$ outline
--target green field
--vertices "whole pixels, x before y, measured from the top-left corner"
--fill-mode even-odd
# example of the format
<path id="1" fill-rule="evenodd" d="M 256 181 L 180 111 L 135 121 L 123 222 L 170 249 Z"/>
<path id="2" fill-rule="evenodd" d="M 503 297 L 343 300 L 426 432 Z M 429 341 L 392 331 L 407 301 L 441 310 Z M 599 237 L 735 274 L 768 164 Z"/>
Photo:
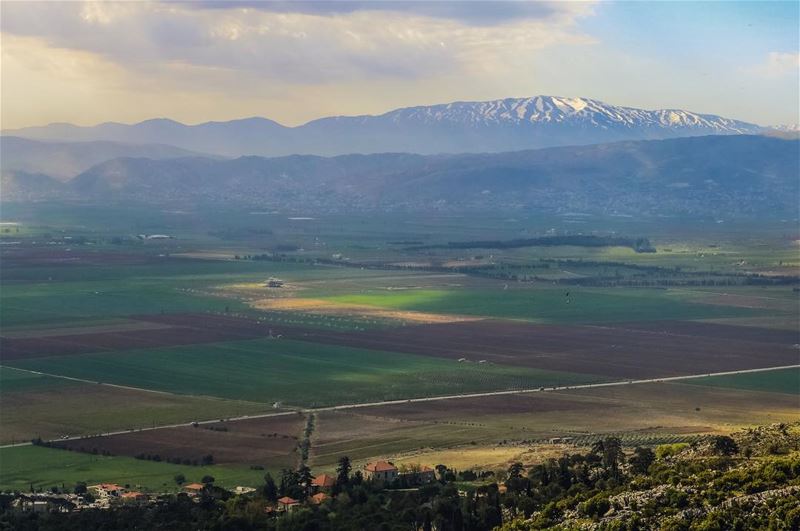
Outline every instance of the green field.
<path id="1" fill-rule="evenodd" d="M 0 397 L 9 393 L 13 393 L 32 392 L 57 389 L 76 385 L 76 382 L 72 382 L 68 380 L 42 375 L 36 374 L 7 367 L 0 366 Z"/>
<path id="2" fill-rule="evenodd" d="M 790 369 L 730 375 L 716 376 L 687 380 L 683 383 L 688 384 L 749 390 L 800 395 L 800 368 L 791 368 Z M 797 407 L 800 413 L 800 402 Z"/>
<path id="3" fill-rule="evenodd" d="M 35 374 L 7 367 L 0 367 L 0 407 L 2 423 L 0 443 L 16 443 L 36 438 L 53 439 L 64 435 L 79 436 L 160 425 L 261 413 L 273 408 L 259 403 L 129 390 Z"/>
<path id="4" fill-rule="evenodd" d="M 47 489 L 53 486 L 70 488 L 79 482 L 85 482 L 89 485 L 105 482 L 112 482 L 138 489 L 157 491 L 176 491 L 181 488 L 173 481 L 176 474 L 183 474 L 189 482 L 199 482 L 204 475 L 212 475 L 218 484 L 230 488 L 239 485 L 258 485 L 262 483 L 265 472 L 248 468 L 216 465 L 208 466 L 186 466 L 121 457 L 108 457 L 34 446 L 0 448 L 0 491 L 29 491 L 30 487 Z"/>
<path id="5" fill-rule="evenodd" d="M 483 365 L 460 363 L 450 360 L 317 344 L 298 341 L 258 339 L 254 340 L 158 349 L 150 349 L 9 361 L 11 366 L 43 371 L 100 382 L 119 384 L 183 394 L 204 395 L 266 403 L 280 402 L 289 405 L 318 406 L 509 389 L 598 381 L 598 377 L 487 364 Z"/>
<path id="6" fill-rule="evenodd" d="M 185 294 L 166 281 L 147 281 L 127 280 L 123 282 L 82 282 L 12 285 L 3 287 L 3 303 L 0 309 L 0 320 L 4 327 L 35 324 L 50 326 L 85 319 L 136 314 L 171 312 L 187 312 L 209 310 L 223 311 L 226 305 L 232 309 L 245 307 L 236 301 L 227 301 L 210 297 Z"/>
<path id="7" fill-rule="evenodd" d="M 386 291 L 330 297 L 333 301 L 351 304 L 361 304 L 387 308 L 449 314 L 473 315 L 502 318 L 523 319 L 542 322 L 563 323 L 637 321 L 646 320 L 695 319 L 748 316 L 754 313 L 751 309 L 699 304 L 688 302 L 666 290 L 624 289 L 583 289 L 574 287 L 535 289 L 514 289 L 504 290 L 500 287 L 494 290 L 482 289 Z"/>

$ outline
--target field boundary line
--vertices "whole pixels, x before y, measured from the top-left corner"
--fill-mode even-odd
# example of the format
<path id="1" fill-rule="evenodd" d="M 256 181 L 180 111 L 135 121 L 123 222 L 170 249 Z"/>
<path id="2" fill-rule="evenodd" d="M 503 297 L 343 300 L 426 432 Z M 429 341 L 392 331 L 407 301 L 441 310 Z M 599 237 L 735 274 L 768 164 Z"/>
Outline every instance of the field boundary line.
<path id="1" fill-rule="evenodd" d="M 536 393 L 537 392 L 546 392 L 587 389 L 653 383 L 675 382 L 685 380 L 792 369 L 800 369 L 800 364 L 789 365 L 677 376 L 642 379 L 632 379 L 608 382 L 559 386 L 541 386 L 536 388 L 495 391 L 403 399 L 364 403 L 336 405 L 312 408 L 305 408 L 286 406 L 290 410 L 284 411 L 224 418 L 226 422 L 301 414 L 307 415 L 322 412 L 416 403 L 461 399 Z M 67 437 L 52 442 L 77 440 L 155 430 L 216 423 L 221 420 L 216 418 L 212 420 L 194 421 L 114 431 L 96 434 Z M 141 390 L 176 396 L 199 396 L 197 395 L 178 395 L 171 393 L 110 384 L 104 384 L 81 379 L 44 373 L 25 369 L 17 369 L 37 374 L 59 377 L 77 381 L 126 389 Z M 31 442 L 0 445 L 0 449 L 13 447 L 30 446 Z"/>

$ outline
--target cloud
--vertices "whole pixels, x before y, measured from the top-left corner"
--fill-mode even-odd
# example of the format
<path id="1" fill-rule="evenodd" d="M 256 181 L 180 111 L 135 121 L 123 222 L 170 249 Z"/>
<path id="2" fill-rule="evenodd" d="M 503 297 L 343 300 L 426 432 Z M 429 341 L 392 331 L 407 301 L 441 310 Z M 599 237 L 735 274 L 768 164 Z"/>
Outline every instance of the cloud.
<path id="1" fill-rule="evenodd" d="M 58 103 L 64 108 L 47 120 L 89 120 L 126 119 L 138 113 L 143 119 L 160 113 L 196 122 L 198 117 L 223 119 L 232 115 L 264 114 L 291 124 L 326 114 L 380 112 L 399 105 L 443 101 L 456 98 L 510 95 L 509 79 L 530 75 L 532 56 L 554 45 L 588 45 L 594 41 L 577 29 L 576 23 L 589 4 L 554 5 L 497 4 L 502 24 L 489 24 L 488 3 L 415 2 L 281 3 L 85 2 L 4 2 L 0 4 L 4 63 L 14 64 L 14 76 L 4 67 L 6 93 L 25 94 L 26 79 L 37 82 L 38 101 L 51 112 Z M 62 86 L 65 79 L 73 79 L 81 91 L 69 90 L 44 96 L 50 86 Z M 48 52 L 62 64 L 60 73 L 51 60 L 46 73 L 36 57 L 48 57 Z M 108 107 L 87 106 L 82 92 L 108 102 Z M 487 15 L 478 23 L 465 23 L 465 19 L 478 19 L 482 9 Z M 513 11 L 526 13 L 518 19 L 510 18 Z M 12 121 L 20 126 L 21 114 Z M 3 113 L 5 120 L 16 114 Z"/>
<path id="2" fill-rule="evenodd" d="M 241 72 L 280 82 L 323 83 L 339 80 L 383 78 L 416 79 L 457 70 L 481 60 L 492 61 L 491 54 L 513 45 L 522 54 L 560 42 L 590 42 L 574 30 L 575 14 L 585 8 L 567 10 L 544 4 L 535 8 L 504 2 L 497 9 L 498 13 L 526 12 L 540 16 L 499 26 L 463 24 L 459 18 L 474 17 L 491 11 L 486 1 L 455 4 L 450 2 L 307 3 L 283 2 L 252 4 L 240 2 L 210 4 L 180 3 L 104 3 L 89 2 L 83 3 L 3 3 L 2 32 L 9 34 L 41 38 L 51 46 L 93 52 L 109 60 L 142 72 L 165 71 L 170 65 Z M 441 13 L 439 19 L 430 13 Z M 395 11 L 402 8 L 402 17 Z"/>
<path id="3" fill-rule="evenodd" d="M 793 49 L 781 39 L 757 40 L 737 50 L 675 52 L 674 42 L 682 36 L 671 29 L 666 37 L 648 33 L 614 42 L 608 35 L 647 24 L 614 14 L 613 5 L 569 2 L 362 2 L 232 2 L 0 2 L 0 33 L 2 37 L 2 116 L 5 128 L 54 121 L 92 123 L 108 120 L 135 121 L 163 115 L 187 122 L 261 115 L 292 125 L 325 115 L 379 113 L 403 106 L 545 94 L 595 97 L 624 105 L 681 107 L 758 121 L 785 121 L 797 102 L 798 54 L 768 51 Z M 746 95 L 759 106 L 741 107 L 741 98 Z"/>
<path id="4" fill-rule="evenodd" d="M 297 13 L 327 16 L 345 15 L 363 11 L 374 12 L 384 11 L 417 15 L 428 17 L 454 20 L 470 25 L 487 26 L 530 19 L 550 19 L 587 13 L 592 9 L 593 1 L 570 1 L 474 0 L 460 1 L 446 0 L 434 1 L 414 0 L 410 1 L 378 0 L 355 1 L 351 0 L 322 1 L 318 0 L 267 1 L 227 0 L 204 2 L 187 2 L 177 0 L 171 3 L 182 4 L 198 9 L 225 9 L 240 8 L 279 13 Z"/>
<path id="5" fill-rule="evenodd" d="M 745 74 L 762 78 L 775 79 L 785 78 L 793 75 L 796 79 L 800 73 L 800 53 L 790 52 L 769 52 L 761 63 L 756 65 L 742 68 L 741 71 Z"/>
<path id="6" fill-rule="evenodd" d="M 780 76 L 788 74 L 797 74 L 800 69 L 800 53 L 771 52 L 768 55 L 765 67 L 765 71 L 771 75 L 776 76 Z"/>

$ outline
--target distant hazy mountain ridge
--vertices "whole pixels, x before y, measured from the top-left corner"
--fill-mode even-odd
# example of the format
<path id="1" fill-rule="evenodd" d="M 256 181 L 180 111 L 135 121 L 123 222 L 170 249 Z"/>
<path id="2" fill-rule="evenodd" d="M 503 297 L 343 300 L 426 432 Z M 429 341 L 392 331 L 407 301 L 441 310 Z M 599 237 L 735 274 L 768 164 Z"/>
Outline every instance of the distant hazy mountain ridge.
<path id="1" fill-rule="evenodd" d="M 256 155 L 275 156 L 294 154 L 337 155 L 351 153 L 409 152 L 423 154 L 481 152 L 499 152 L 569 145 L 580 145 L 628 140 L 659 139 L 693 136 L 761 133 L 765 129 L 757 125 L 713 115 L 692 113 L 684 110 L 646 110 L 611 105 L 592 99 L 538 96 L 529 98 L 512 98 L 482 102 L 462 102 L 397 109 L 378 116 L 345 116 L 322 118 L 297 127 L 286 127 L 265 117 L 187 125 L 167 119 L 155 119 L 131 125 L 107 123 L 91 127 L 58 124 L 7 131 L 3 133 L 34 139 L 56 141 L 94 141 L 101 140 L 139 144 L 148 143 L 167 144 L 193 151 L 228 156 Z"/>
<path id="2" fill-rule="evenodd" d="M 119 157 L 144 157 L 153 159 L 176 158 L 199 154 L 194 152 L 167 145 L 151 144 L 135 145 L 104 141 L 82 142 L 49 142 L 37 141 L 11 136 L 2 136 L 0 140 L 0 170 L 6 175 L 15 173 L 32 174 L 43 174 L 59 180 L 67 180 L 97 164 Z"/>
<path id="3" fill-rule="evenodd" d="M 303 212 L 339 212 L 376 210 L 459 211 L 533 209 L 545 211 L 657 216 L 718 217 L 779 216 L 797 218 L 800 168 L 798 141 L 764 136 L 725 135 L 650 141 L 641 141 L 488 154 L 428 155 L 392 153 L 327 157 L 300 155 L 274 158 L 248 157 L 217 159 L 195 157 L 161 160 L 142 158 L 119 158 L 99 164 L 61 186 L 48 189 L 45 178 L 33 179 L 29 190 L 19 180 L 14 184 L 15 198 L 27 199 L 60 197 L 88 201 L 142 201 L 150 203 L 230 203 Z"/>

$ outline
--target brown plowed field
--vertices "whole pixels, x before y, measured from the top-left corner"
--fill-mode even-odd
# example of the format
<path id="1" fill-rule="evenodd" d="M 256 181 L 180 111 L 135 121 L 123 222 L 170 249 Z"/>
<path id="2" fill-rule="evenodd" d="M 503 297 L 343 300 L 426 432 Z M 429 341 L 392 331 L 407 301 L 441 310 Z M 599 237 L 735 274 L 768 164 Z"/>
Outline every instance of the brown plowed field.
<path id="1" fill-rule="evenodd" d="M 170 326 L 163 329 L 60 336 L 43 338 L 1 338 L 0 345 L 3 359 L 73 354 L 87 352 L 193 344 L 248 339 L 280 334 L 286 338 L 328 344 L 455 359 L 465 358 L 471 362 L 481 361 L 543 369 L 602 375 L 617 378 L 653 378 L 798 364 L 800 353 L 795 346 L 798 340 L 793 331 L 692 322 L 631 323 L 612 326 L 558 325 L 537 325 L 513 321 L 491 320 L 420 325 L 358 332 L 346 332 L 274 325 L 250 319 L 208 314 L 174 314 L 165 315 L 134 316 L 133 319 Z"/>
<path id="2" fill-rule="evenodd" d="M 190 426 L 133 432 L 117 435 L 94 437 L 53 443 L 58 447 L 91 452 L 95 449 L 100 453 L 106 452 L 123 456 L 158 455 L 161 460 L 174 459 L 202 460 L 203 456 L 212 454 L 216 463 L 230 463 L 260 465 L 268 467 L 291 467 L 295 465 L 296 449 L 305 424 L 305 416 L 298 413 L 284 416 L 216 423 L 212 425 Z M 217 431 L 224 426 L 228 431 Z"/>
<path id="3" fill-rule="evenodd" d="M 467 323 L 436 324 L 348 334 L 342 338 L 326 332 L 316 332 L 304 338 L 309 341 L 328 342 L 384 351 L 395 351 L 455 359 L 465 358 L 470 361 L 486 360 L 490 362 L 544 369 L 603 375 L 622 378 L 646 378 L 717 372 L 797 364 L 800 357 L 791 335 L 782 331 L 718 325 L 675 323 L 661 323 L 652 329 L 640 329 L 621 325 L 612 327 L 584 326 L 537 325 L 510 321 L 487 320 Z"/>
<path id="4" fill-rule="evenodd" d="M 621 325 L 617 328 L 631 329 L 659 333 L 670 336 L 675 335 L 698 336 L 706 338 L 731 339 L 765 343 L 772 343 L 788 345 L 800 343 L 800 330 L 782 330 L 766 328 L 735 326 L 705 322 L 683 321 L 651 321 Z"/>
<path id="5" fill-rule="evenodd" d="M 207 314 L 179 314 L 173 315 L 135 316 L 130 319 L 153 324 L 159 324 L 161 328 L 142 330 L 121 330 L 91 333 L 84 333 L 78 330 L 74 334 L 52 335 L 45 329 L 39 337 L 0 337 L 0 359 L 10 360 L 34 357 L 57 356 L 106 351 L 175 346 L 237 340 L 253 339 L 269 335 L 271 327 L 253 320 L 243 319 Z M 273 328 L 276 334 L 283 333 Z"/>
<path id="6" fill-rule="evenodd" d="M 607 412 L 609 408 L 607 405 L 583 400 L 575 400 L 566 395 L 557 393 L 532 393 L 468 398 L 461 398 L 420 403 L 408 403 L 384 405 L 366 408 L 363 411 L 376 417 L 385 417 L 407 421 L 433 421 L 438 422 L 455 419 L 476 421 L 480 417 L 501 413 L 505 415 L 528 414 L 581 410 L 589 412 L 593 410 Z"/>

